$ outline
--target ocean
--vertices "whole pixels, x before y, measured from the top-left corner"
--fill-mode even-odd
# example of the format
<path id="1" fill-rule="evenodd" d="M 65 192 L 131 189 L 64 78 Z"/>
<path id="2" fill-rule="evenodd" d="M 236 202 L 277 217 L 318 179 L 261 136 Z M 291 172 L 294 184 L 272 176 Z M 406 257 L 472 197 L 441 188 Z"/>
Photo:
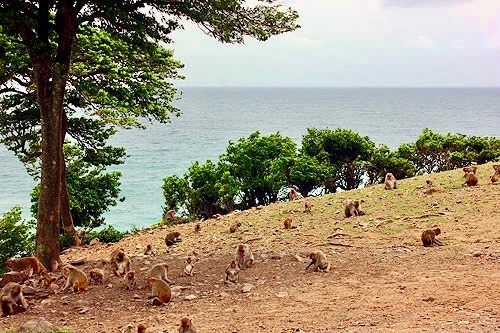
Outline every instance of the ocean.
<path id="1" fill-rule="evenodd" d="M 107 223 L 122 231 L 150 226 L 161 219 L 164 198 L 161 187 L 165 177 L 175 174 L 183 175 L 193 161 L 204 162 L 209 159 L 215 161 L 224 153 L 229 141 L 235 141 L 257 130 L 263 135 L 278 132 L 289 137 L 300 146 L 300 142 L 308 127 L 350 129 L 373 140 L 377 144 L 386 144 L 393 150 L 401 144 L 414 142 L 425 127 L 435 132 L 500 137 L 500 88 L 267 88 L 186 87 L 180 89 L 183 93 L 182 97 L 174 103 L 184 114 L 180 117 L 174 117 L 170 124 L 151 124 L 147 130 L 120 131 L 111 141 L 113 145 L 126 147 L 128 156 L 125 163 L 113 169 L 122 172 L 121 196 L 125 196 L 125 201 L 112 208 L 105 216 Z M 22 205 L 24 217 L 29 217 L 29 196 L 34 184 L 22 165 L 12 153 L 0 146 L 0 215 L 15 205 Z"/>

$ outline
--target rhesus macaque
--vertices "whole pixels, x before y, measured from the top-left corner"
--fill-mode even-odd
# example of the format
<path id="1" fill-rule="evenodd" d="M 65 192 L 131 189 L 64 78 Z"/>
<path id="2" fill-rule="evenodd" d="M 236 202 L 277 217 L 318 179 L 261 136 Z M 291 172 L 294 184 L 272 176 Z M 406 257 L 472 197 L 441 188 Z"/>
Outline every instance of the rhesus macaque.
<path id="1" fill-rule="evenodd" d="M 464 176 L 465 180 L 465 181 L 464 185 L 471 186 L 477 186 L 478 180 L 478 179 L 476 176 L 473 172 L 465 172 Z M 468 168 L 464 168 L 464 170 L 466 169 Z"/>
<path id="2" fill-rule="evenodd" d="M 168 211 L 167 211 L 164 216 L 163 219 L 164 223 L 166 223 L 171 220 L 174 219 L 176 211 L 172 209 Z"/>
<path id="3" fill-rule="evenodd" d="M 421 236 L 421 239 L 424 247 L 431 247 L 435 245 L 442 246 L 442 242 L 437 239 L 436 236 L 440 234 L 441 232 L 440 228 L 436 228 L 434 229 L 429 229 L 424 231 Z"/>
<path id="4" fill-rule="evenodd" d="M 500 182 L 500 164 L 496 165 L 493 165 L 494 170 L 495 170 L 493 175 L 490 178 L 492 184 L 495 184 Z"/>
<path id="5" fill-rule="evenodd" d="M 19 312 L 27 311 L 27 303 L 22 292 L 22 287 L 20 284 L 13 282 L 8 282 L 2 289 L 0 295 L 0 300 L 2 312 L 3 316 L 13 315 Z"/>
<path id="6" fill-rule="evenodd" d="M 237 266 L 236 260 L 233 259 L 229 264 L 226 269 L 225 272 L 226 272 L 226 276 L 225 283 L 231 282 L 234 283 L 238 283 L 239 281 L 239 269 Z"/>
<path id="7" fill-rule="evenodd" d="M 192 258 L 189 256 L 188 256 L 185 261 L 185 266 L 183 270 L 183 272 L 181 272 L 181 275 L 192 276 L 194 275 L 194 264 Z"/>
<path id="8" fill-rule="evenodd" d="M 306 201 L 304 204 L 305 208 L 304 212 L 311 212 L 313 205 L 312 203 Z"/>
<path id="9" fill-rule="evenodd" d="M 286 229 L 290 229 L 292 226 L 292 219 L 290 218 L 288 218 L 284 220 L 284 228 Z"/>
<path id="10" fill-rule="evenodd" d="M 330 264 L 326 257 L 326 255 L 320 250 L 316 250 L 312 252 L 311 253 L 309 257 L 311 261 L 306 268 L 306 271 L 312 265 L 314 265 L 314 271 L 327 272 L 330 270 Z"/>
<path id="11" fill-rule="evenodd" d="M 160 263 L 153 266 L 148 273 L 147 277 L 153 277 L 161 279 L 171 284 L 175 282 L 169 280 L 167 276 L 168 272 L 168 264 L 166 263 Z"/>
<path id="12" fill-rule="evenodd" d="M 110 264 L 110 266 L 111 270 L 115 276 L 124 276 L 130 269 L 131 260 L 126 254 L 124 250 L 125 249 L 120 248 L 115 250 L 111 253 Z"/>
<path id="13" fill-rule="evenodd" d="M 64 292 L 71 286 L 74 292 L 88 291 L 88 279 L 85 273 L 81 270 L 69 264 L 63 265 L 63 276 L 67 278 L 66 284 L 62 290 Z"/>
<path id="14" fill-rule="evenodd" d="M 397 181 L 393 174 L 391 173 L 387 173 L 385 177 L 385 182 L 384 180 L 385 187 L 383 187 L 387 190 L 397 189 Z"/>
<path id="15" fill-rule="evenodd" d="M 146 333 L 146 326 L 143 324 L 139 324 L 137 329 L 137 333 Z"/>
<path id="16" fill-rule="evenodd" d="M 201 231 L 201 227 L 200 223 L 196 223 L 194 229 L 194 231 L 198 233 L 199 232 Z"/>
<path id="17" fill-rule="evenodd" d="M 193 322 L 189 319 L 187 318 L 183 318 L 182 317 L 181 322 L 179 329 L 179 333 L 197 333 L 196 329 L 192 323 Z"/>
<path id="18" fill-rule="evenodd" d="M 363 200 L 360 201 L 357 200 L 353 201 L 348 201 L 345 207 L 345 217 L 347 218 L 353 216 L 358 216 L 365 215 L 364 211 L 361 208 L 360 204 L 364 202 Z"/>
<path id="19" fill-rule="evenodd" d="M 160 278 L 154 277 L 147 277 L 147 281 L 151 288 L 151 296 L 148 298 L 153 298 L 152 305 L 161 305 L 167 303 L 171 300 L 171 292 L 170 288 L 166 282 Z"/>
<path id="20" fill-rule="evenodd" d="M 236 261 L 240 269 L 245 269 L 252 266 L 254 262 L 254 256 L 252 253 L 248 244 L 240 244 L 237 249 L 236 256 Z"/>
<path id="21" fill-rule="evenodd" d="M 168 234 L 167 234 L 165 238 L 166 247 L 167 246 L 172 246 L 179 242 L 181 242 L 180 233 L 178 232 L 172 232 Z"/>
<path id="22" fill-rule="evenodd" d="M 477 166 L 471 166 L 467 167 L 464 167 L 463 169 L 464 173 L 473 173 L 475 175 L 477 170 Z"/>
<path id="23" fill-rule="evenodd" d="M 41 262 L 35 257 L 24 257 L 18 258 L 8 259 L 5 264 L 11 271 L 24 272 L 28 271 L 28 277 L 32 275 L 33 273 L 43 277 L 45 282 L 45 286 L 49 286 L 51 284 L 52 278 L 51 276 Z"/>
<path id="24" fill-rule="evenodd" d="M 291 201 L 301 199 L 303 196 L 293 187 L 290 188 L 289 196 L 289 200 Z"/>
<path id="25" fill-rule="evenodd" d="M 231 233 L 232 233 L 236 232 L 241 225 L 241 223 L 239 222 L 238 222 L 234 223 L 234 224 L 230 226 L 229 231 Z"/>
<path id="26" fill-rule="evenodd" d="M 89 271 L 90 279 L 90 280 L 98 284 L 103 284 L 104 282 L 104 270 L 99 268 L 94 268 Z"/>
<path id="27" fill-rule="evenodd" d="M 431 194 L 437 192 L 438 192 L 438 188 L 437 190 L 434 186 L 433 188 L 433 181 L 431 179 L 427 179 L 426 181 L 427 187 L 424 191 L 424 194 Z"/>
<path id="28" fill-rule="evenodd" d="M 151 243 L 150 245 L 149 243 L 146 247 L 145 252 L 144 250 L 144 255 L 152 256 L 156 254 L 155 253 L 152 249 Z"/>
<path id="29" fill-rule="evenodd" d="M 136 283 L 135 271 L 131 270 L 132 271 L 128 271 L 125 275 L 124 278 L 126 285 L 126 289 L 130 291 L 131 290 L 133 290 L 136 286 L 137 281 Z"/>

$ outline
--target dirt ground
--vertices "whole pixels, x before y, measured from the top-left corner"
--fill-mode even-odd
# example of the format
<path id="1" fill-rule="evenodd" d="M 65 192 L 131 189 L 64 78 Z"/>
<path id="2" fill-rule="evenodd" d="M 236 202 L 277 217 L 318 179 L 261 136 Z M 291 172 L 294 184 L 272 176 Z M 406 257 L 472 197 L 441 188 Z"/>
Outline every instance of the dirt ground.
<path id="1" fill-rule="evenodd" d="M 500 185 L 491 185 L 488 178 L 494 172 L 490 164 L 478 166 L 479 187 L 463 187 L 463 172 L 458 170 L 432 175 L 437 192 L 431 195 L 423 194 L 426 176 L 399 181 L 397 190 L 389 191 L 378 185 L 359 190 L 279 203 L 200 222 L 201 232 L 194 232 L 194 223 L 148 230 L 111 245 L 100 244 L 90 247 L 73 249 L 62 256 L 63 262 L 86 259 L 79 267 L 86 271 L 98 266 L 99 258 L 108 258 L 112 250 L 122 246 L 132 258 L 132 268 L 138 275 L 138 289 L 126 292 L 122 279 L 109 276 L 104 285 L 91 284 L 87 293 L 39 293 L 28 299 L 29 309 L 24 313 L 0 319 L 0 329 L 16 329 L 28 319 L 43 317 L 59 328 L 77 332 L 136 332 L 138 323 L 146 324 L 149 332 L 177 332 L 181 317 L 190 317 L 199 332 L 500 332 Z M 148 300 L 149 291 L 145 279 L 148 269 L 158 262 L 168 262 L 169 276 L 172 280 L 173 301 L 163 306 L 152 306 Z M 239 243 L 249 243 L 255 256 L 255 266 L 240 272 L 240 284 L 224 284 L 224 272 Z M 333 266 L 329 273 L 306 271 L 308 255 L 312 249 L 323 249 Z M 445 246 L 424 248 L 419 240 L 422 231 L 437 224 L 444 231 L 439 237 Z M 343 215 L 343 206 L 346 200 L 363 198 L 366 215 L 347 219 Z M 196 257 L 194 277 L 179 276 L 187 255 Z M 172 230 L 180 231 L 183 241 L 167 249 L 162 239 Z M 146 257 L 141 254 L 148 243 L 157 251 L 156 256 Z M 292 218 L 295 229 L 285 230 L 282 223 L 287 216 Z M 228 228 L 237 221 L 243 224 L 236 233 L 229 233 Z M 313 204 L 312 212 L 304 212 L 305 200 Z M 242 293 L 244 283 L 252 284 L 250 292 Z"/>

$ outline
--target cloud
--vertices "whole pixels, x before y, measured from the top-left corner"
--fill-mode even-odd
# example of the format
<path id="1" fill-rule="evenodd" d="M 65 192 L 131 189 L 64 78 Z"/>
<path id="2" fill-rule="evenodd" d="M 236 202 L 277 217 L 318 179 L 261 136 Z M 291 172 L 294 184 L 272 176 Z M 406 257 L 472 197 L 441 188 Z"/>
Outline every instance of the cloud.
<path id="1" fill-rule="evenodd" d="M 423 35 L 418 35 L 414 41 L 414 45 L 419 48 L 427 48 L 427 49 L 436 47 L 435 46 L 435 41 L 432 39 L 428 37 Z"/>
<path id="2" fill-rule="evenodd" d="M 474 0 L 383 0 L 383 7 L 402 8 L 424 7 L 427 6 L 448 6 L 468 3 Z"/>

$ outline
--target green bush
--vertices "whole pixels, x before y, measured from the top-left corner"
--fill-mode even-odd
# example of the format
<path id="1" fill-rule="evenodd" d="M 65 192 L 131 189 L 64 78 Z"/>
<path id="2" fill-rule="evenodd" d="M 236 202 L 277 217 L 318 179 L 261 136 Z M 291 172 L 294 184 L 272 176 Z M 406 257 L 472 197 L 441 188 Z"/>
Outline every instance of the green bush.
<path id="1" fill-rule="evenodd" d="M 88 244 L 91 240 L 95 238 L 99 239 L 100 242 L 105 243 L 115 243 L 122 239 L 122 238 L 127 235 L 131 233 L 127 232 L 121 232 L 117 230 L 112 226 L 111 225 L 99 231 L 92 231 L 86 234 L 85 238 L 84 239 L 84 243 Z"/>
<path id="2" fill-rule="evenodd" d="M 32 227 L 30 224 L 21 218 L 22 211 L 20 206 L 15 206 L 9 211 L 3 214 L 0 220 L 0 272 L 4 271 L 5 262 L 10 258 L 32 255 L 34 252 L 34 235 Z"/>

